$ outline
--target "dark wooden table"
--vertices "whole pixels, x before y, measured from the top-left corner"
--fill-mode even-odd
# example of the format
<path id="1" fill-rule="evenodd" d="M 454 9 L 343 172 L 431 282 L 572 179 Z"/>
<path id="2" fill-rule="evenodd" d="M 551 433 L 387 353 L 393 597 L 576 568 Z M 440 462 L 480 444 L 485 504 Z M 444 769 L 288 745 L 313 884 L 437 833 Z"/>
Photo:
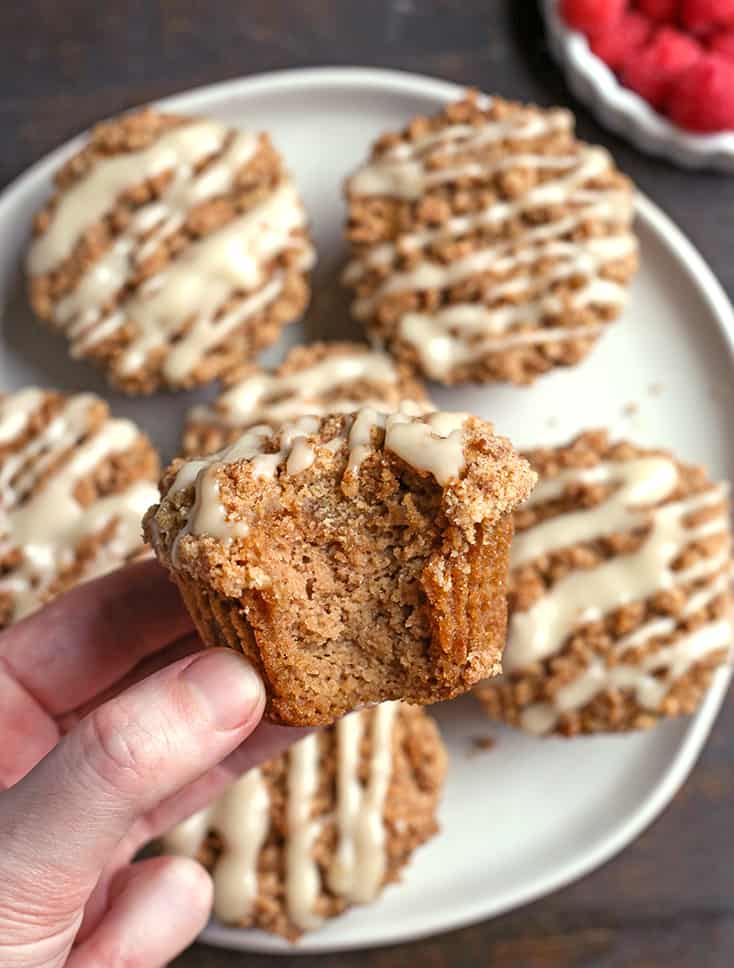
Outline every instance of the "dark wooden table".
<path id="1" fill-rule="evenodd" d="M 0 5 L 0 129 L 5 132 L 0 155 L 0 184 L 5 184 L 57 144 L 99 118 L 144 101 L 201 84 L 272 69 L 321 64 L 360 64 L 400 68 L 437 76 L 540 104 L 567 103 L 577 110 L 581 135 L 609 146 L 622 166 L 689 234 L 734 297 L 734 177 L 687 173 L 643 156 L 599 127 L 570 95 L 548 55 L 535 3 L 530 0 L 159 0 L 64 0 L 10 0 Z M 481 965 L 520 968 L 658 968 L 730 968 L 734 963 L 734 776 L 734 703 L 729 701 L 691 778 L 661 819 L 618 858 L 571 887 L 504 917 L 410 945 L 320 958 L 281 958 L 279 965 L 328 968 L 393 968 L 404 965 L 462 968 Z M 174 963 L 180 968 L 262 967 L 275 961 L 196 945 Z"/>

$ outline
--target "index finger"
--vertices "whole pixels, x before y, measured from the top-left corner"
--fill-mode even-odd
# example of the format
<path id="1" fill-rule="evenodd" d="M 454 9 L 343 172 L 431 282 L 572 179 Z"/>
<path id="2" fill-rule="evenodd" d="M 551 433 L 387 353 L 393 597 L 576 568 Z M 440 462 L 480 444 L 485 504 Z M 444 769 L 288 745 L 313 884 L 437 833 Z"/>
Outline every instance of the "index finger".
<path id="1" fill-rule="evenodd" d="M 177 591 L 165 571 L 151 559 L 124 568 L 98 579 L 82 584 L 0 634 L 0 656 L 15 679 L 50 715 L 57 716 L 76 708 L 111 686 L 144 658 L 190 633 L 194 627 Z"/>

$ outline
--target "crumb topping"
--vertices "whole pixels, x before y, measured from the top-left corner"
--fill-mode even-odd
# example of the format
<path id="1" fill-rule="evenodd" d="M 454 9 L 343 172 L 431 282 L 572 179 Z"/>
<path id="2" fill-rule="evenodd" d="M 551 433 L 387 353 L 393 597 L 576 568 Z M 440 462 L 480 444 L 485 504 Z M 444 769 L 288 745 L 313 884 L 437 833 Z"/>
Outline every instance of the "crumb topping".
<path id="1" fill-rule="evenodd" d="M 189 535 L 208 535 L 227 543 L 248 533 L 246 521 L 229 514 L 220 492 L 221 473 L 228 465 L 245 464 L 254 479 L 298 476 L 312 467 L 319 453 L 328 460 L 344 460 L 342 487 L 346 495 L 358 489 L 360 467 L 370 454 L 380 451 L 393 455 L 419 473 L 431 475 L 442 489 L 455 485 L 454 510 L 476 515 L 476 509 L 462 508 L 463 497 L 458 493 L 467 465 L 468 441 L 490 427 L 465 413 L 431 412 L 421 414 L 422 407 L 405 402 L 399 411 L 387 415 L 366 407 L 351 415 L 322 418 L 310 415 L 285 423 L 275 433 L 266 424 L 252 427 L 224 449 L 207 457 L 180 462 L 162 483 L 162 496 L 170 502 L 191 489 L 193 493 L 185 521 L 175 540 L 173 557 L 182 539 Z M 503 485 L 498 476 L 492 497 L 501 501 L 495 516 L 519 502 L 532 487 L 533 477 L 529 472 L 514 479 L 511 474 Z M 153 540 L 158 541 L 154 528 Z"/>

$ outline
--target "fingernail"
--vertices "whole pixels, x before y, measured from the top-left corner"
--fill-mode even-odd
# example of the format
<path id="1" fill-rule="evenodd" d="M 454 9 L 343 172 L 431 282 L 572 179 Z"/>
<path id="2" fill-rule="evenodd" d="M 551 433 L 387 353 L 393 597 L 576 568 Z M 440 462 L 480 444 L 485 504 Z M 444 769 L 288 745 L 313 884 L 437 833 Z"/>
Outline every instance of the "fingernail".
<path id="1" fill-rule="evenodd" d="M 264 688 L 261 678 L 247 659 L 242 654 L 222 648 L 206 651 L 183 670 L 180 677 L 196 694 L 207 710 L 215 727 L 221 730 L 231 730 L 241 727 L 251 720 L 264 701 Z"/>

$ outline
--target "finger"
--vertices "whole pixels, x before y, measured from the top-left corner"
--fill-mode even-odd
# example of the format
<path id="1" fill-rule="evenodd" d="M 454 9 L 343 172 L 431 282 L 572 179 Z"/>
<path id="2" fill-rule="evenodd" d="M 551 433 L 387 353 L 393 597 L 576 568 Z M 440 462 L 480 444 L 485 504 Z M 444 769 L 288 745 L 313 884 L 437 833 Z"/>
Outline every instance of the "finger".
<path id="1" fill-rule="evenodd" d="M 156 968 L 163 966 L 190 944 L 206 924 L 212 904 L 212 886 L 210 878 L 199 864 L 188 859 L 160 857 L 137 863 L 122 870 L 110 885 L 108 909 L 96 930 L 81 944 L 73 950 L 66 968 L 119 968 L 134 965 Z"/>
<path id="2" fill-rule="evenodd" d="M 59 731 L 54 721 L 13 677 L 4 660 L 0 656 L 0 734 L 2 738 L 0 745 L 0 789 L 5 789 L 15 783 L 39 762 L 55 745 L 59 736 Z"/>
<path id="3" fill-rule="evenodd" d="M 129 863 L 142 847 L 162 835 L 178 823 L 208 805 L 239 776 L 254 766 L 282 753 L 285 749 L 309 733 L 309 729 L 277 726 L 261 722 L 250 738 L 220 764 L 156 807 L 146 816 L 136 823 L 111 856 L 107 866 L 86 905 L 79 937 L 84 938 L 95 929 L 105 910 L 108 880 L 115 872 Z"/>
<path id="4" fill-rule="evenodd" d="M 262 716 L 265 701 L 263 684 L 252 667 L 241 655 L 228 649 L 211 649 L 167 667 L 91 713 L 55 747 L 43 761 L 0 799 L 0 829 L 10 830 L 8 853 L 12 868 L 30 880 L 31 897 L 37 888 L 34 866 L 38 859 L 52 859 L 53 877 L 45 876 L 44 890 L 60 902 L 83 904 L 114 850 L 139 818 L 224 759 L 252 732 Z"/>
<path id="5" fill-rule="evenodd" d="M 201 650 L 201 642 L 197 635 L 191 635 L 145 658 L 120 680 L 86 703 L 54 720 L 12 676 L 4 660 L 0 656 L 0 734 L 3 738 L 0 748 L 0 790 L 9 787 L 32 769 L 56 744 L 60 736 L 70 731 L 81 719 L 95 708 L 164 667 Z"/>
<path id="6" fill-rule="evenodd" d="M 172 827 L 210 803 L 242 774 L 257 765 L 273 758 L 312 731 L 305 728 L 284 727 L 262 722 L 250 737 L 221 763 L 186 787 L 156 806 L 136 827 L 134 833 L 136 839 L 131 856 L 147 842 L 160 836 Z"/>
<path id="7" fill-rule="evenodd" d="M 119 695 L 127 689 L 142 681 L 161 669 L 181 659 L 202 651 L 202 643 L 197 634 L 185 636 L 185 637 L 144 658 L 132 669 L 113 684 L 78 707 L 65 713 L 56 719 L 61 734 L 67 733 L 95 708 Z"/>
<path id="8" fill-rule="evenodd" d="M 146 560 L 79 586 L 4 632 L 0 638 L 0 652 L 14 678 L 53 716 L 75 708 L 112 684 L 131 669 L 144 657 L 192 632 L 193 624 L 181 601 L 179 593 L 157 562 Z"/>

